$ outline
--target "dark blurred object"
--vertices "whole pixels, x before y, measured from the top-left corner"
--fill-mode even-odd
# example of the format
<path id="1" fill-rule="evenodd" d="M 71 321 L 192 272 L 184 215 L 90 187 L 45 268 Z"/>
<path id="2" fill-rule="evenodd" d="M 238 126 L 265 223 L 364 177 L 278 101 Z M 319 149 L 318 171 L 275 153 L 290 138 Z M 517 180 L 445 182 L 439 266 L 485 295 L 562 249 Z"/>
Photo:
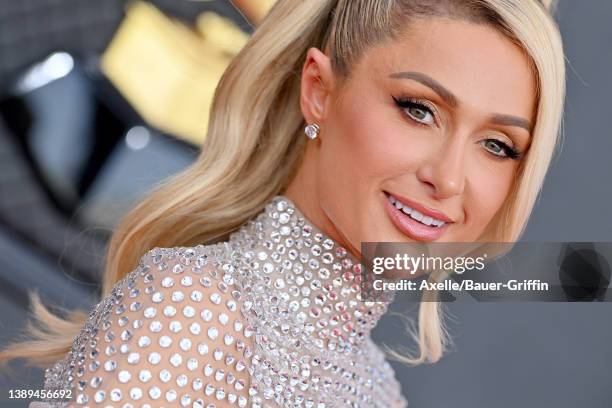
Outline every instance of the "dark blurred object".
<path id="1" fill-rule="evenodd" d="M 0 112 L 37 177 L 41 186 L 52 203 L 66 216 L 71 216 L 95 174 L 123 131 L 123 126 L 119 120 L 97 96 L 96 76 L 88 74 L 83 66 L 77 63 L 73 56 L 64 52 L 57 52 L 30 68 L 11 86 L 7 96 L 0 101 Z"/>
<path id="2" fill-rule="evenodd" d="M 97 281 L 105 239 L 92 233 L 85 234 L 85 229 L 70 220 L 71 209 L 76 203 L 67 184 L 62 182 L 69 179 L 59 172 L 47 174 L 46 169 L 63 168 L 56 164 L 68 164 L 68 169 L 73 167 L 70 153 L 79 144 L 69 143 L 65 144 L 57 143 L 64 136 L 80 132 L 84 126 L 78 124 L 79 114 L 76 121 L 69 120 L 64 113 L 67 106 L 61 99 L 52 98 L 52 90 L 57 84 L 58 79 L 68 75 L 73 70 L 74 60 L 67 54 L 55 54 L 43 62 L 31 68 L 12 86 L 11 92 L 0 100 L 0 152 L 2 156 L 0 174 L 0 222 L 9 233 L 19 240 L 32 246 L 34 251 L 48 256 L 60 265 L 63 271 L 86 283 L 93 283 Z M 74 98 L 76 103 L 86 109 L 82 96 Z M 74 96 L 85 91 L 73 86 Z M 50 103 L 44 103 L 45 95 Z M 21 293 L 30 287 L 24 286 Z"/>
<path id="3" fill-rule="evenodd" d="M 610 267 L 604 255 L 598 252 L 594 244 L 587 242 L 566 243 L 563 248 L 558 260 L 559 270 L 559 278 L 566 296 L 568 302 L 581 301 L 604 301 L 610 282 L 611 272 Z"/>
<path id="4" fill-rule="evenodd" d="M 104 244 L 112 228 L 144 192 L 166 177 L 182 169 L 195 159 L 198 150 L 182 141 L 149 128 L 102 74 L 95 58 L 84 62 L 65 52 L 56 52 L 27 70 L 9 89 L 8 95 L 0 100 L 0 114 L 8 130 L 6 137 L 15 148 L 13 161 L 18 160 L 29 169 L 33 186 L 37 189 L 38 196 L 35 200 L 14 202 L 15 194 L 2 194 L 0 218 L 6 225 L 35 242 L 39 249 L 73 258 L 74 272 L 79 278 L 92 283 L 99 280 L 100 262 L 93 262 L 88 258 L 79 261 L 81 252 L 101 258 Z M 24 191 L 24 177 L 0 184 L 3 191 Z M 60 226 L 74 230 L 75 238 L 58 239 Z M 91 246 L 85 251 L 68 250 L 66 242 L 76 240 L 80 246 Z M 52 224 L 58 225 L 47 233 L 41 233 L 41 227 Z M 45 213 L 49 214 L 44 220 L 39 218 Z M 81 232 L 88 230 L 87 237 Z"/>

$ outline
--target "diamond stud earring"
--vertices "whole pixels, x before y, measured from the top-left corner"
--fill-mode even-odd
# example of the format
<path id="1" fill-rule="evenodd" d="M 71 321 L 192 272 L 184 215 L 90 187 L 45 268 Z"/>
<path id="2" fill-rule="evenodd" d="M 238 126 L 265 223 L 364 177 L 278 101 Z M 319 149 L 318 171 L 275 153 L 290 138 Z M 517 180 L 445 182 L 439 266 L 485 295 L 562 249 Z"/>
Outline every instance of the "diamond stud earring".
<path id="1" fill-rule="evenodd" d="M 315 123 L 316 124 L 310 124 L 305 127 L 304 131 L 307 136 L 311 139 L 315 139 L 318 135 L 320 130 L 320 126 L 319 125 Z"/>

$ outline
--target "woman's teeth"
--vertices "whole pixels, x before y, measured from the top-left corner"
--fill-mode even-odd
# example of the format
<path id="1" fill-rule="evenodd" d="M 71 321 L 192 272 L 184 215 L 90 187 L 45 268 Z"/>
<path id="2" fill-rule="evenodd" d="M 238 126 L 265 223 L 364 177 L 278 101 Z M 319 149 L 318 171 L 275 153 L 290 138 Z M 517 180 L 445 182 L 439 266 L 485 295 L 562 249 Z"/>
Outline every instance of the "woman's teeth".
<path id="1" fill-rule="evenodd" d="M 444 221 L 438 220 L 429 216 L 425 216 L 420 212 L 409 207 L 403 204 L 396 199 L 392 195 L 387 195 L 390 202 L 398 209 L 415 220 L 427 226 L 440 227 L 446 223 Z"/>

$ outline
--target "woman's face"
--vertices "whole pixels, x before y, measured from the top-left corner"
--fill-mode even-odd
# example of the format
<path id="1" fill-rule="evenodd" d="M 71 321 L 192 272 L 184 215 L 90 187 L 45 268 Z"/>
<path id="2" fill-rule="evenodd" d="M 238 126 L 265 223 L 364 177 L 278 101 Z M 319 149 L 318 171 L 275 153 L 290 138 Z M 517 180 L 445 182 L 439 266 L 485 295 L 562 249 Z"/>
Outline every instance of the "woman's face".
<path id="1" fill-rule="evenodd" d="M 411 241 L 470 242 L 478 239 L 508 196 L 521 158 L 528 148 L 536 103 L 534 80 L 528 59 L 521 49 L 492 27 L 447 19 L 434 18 L 413 21 L 404 39 L 368 49 L 356 65 L 349 67 L 352 76 L 341 86 L 334 76 L 327 56 L 315 48 L 309 50 L 302 75 L 301 106 L 307 122 L 320 124 L 320 137 L 309 142 L 302 168 L 286 193 L 317 226 L 358 255 L 361 242 Z M 402 202 L 399 210 L 393 202 Z"/>

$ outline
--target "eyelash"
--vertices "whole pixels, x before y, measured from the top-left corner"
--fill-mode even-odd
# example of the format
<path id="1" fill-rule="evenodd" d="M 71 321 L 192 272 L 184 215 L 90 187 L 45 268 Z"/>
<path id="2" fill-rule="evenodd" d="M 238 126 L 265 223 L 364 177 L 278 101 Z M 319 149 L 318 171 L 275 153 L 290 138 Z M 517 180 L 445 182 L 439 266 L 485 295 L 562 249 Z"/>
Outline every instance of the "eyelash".
<path id="1" fill-rule="evenodd" d="M 409 119 L 418 125 L 428 127 L 429 125 L 418 121 L 405 111 L 405 109 L 412 108 L 417 108 L 429 113 L 433 116 L 435 121 L 436 116 L 433 109 L 420 100 L 407 97 L 398 99 L 394 97 L 393 98 L 396 104 Z M 503 160 L 508 159 L 519 160 L 521 157 L 521 153 L 516 149 L 497 139 L 487 139 L 487 141 L 493 141 L 499 144 L 506 156 L 502 156 L 491 153 L 495 158 Z"/>

